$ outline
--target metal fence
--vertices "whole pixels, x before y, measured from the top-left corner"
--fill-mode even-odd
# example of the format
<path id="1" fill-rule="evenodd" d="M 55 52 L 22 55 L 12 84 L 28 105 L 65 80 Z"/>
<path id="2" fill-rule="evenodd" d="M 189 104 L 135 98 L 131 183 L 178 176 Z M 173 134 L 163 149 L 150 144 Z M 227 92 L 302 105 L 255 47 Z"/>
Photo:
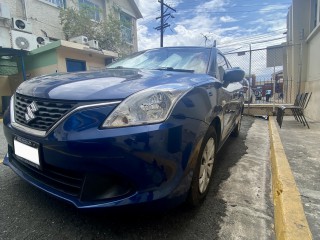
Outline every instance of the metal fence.
<path id="1" fill-rule="evenodd" d="M 249 49 L 245 51 L 229 52 L 223 52 L 233 67 L 234 66 L 241 67 L 246 73 L 244 84 L 245 85 L 244 92 L 245 101 L 248 105 L 249 108 L 259 104 L 272 104 L 274 106 L 278 104 L 292 103 L 294 88 L 294 84 L 293 80 L 288 78 L 284 68 L 286 61 L 286 45 L 277 45 L 277 46 L 255 49 Z"/>

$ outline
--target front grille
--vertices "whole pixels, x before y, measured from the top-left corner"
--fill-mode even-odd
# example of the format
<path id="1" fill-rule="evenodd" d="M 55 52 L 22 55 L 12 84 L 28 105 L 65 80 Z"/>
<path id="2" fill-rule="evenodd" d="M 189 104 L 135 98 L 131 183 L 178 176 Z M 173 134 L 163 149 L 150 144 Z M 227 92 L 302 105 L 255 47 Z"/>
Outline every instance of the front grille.
<path id="1" fill-rule="evenodd" d="M 66 172 L 61 169 L 46 167 L 45 169 L 41 170 L 38 169 L 18 159 L 17 155 L 11 154 L 10 160 L 14 167 L 18 169 L 29 176 L 46 185 L 57 190 L 65 193 L 72 196 L 79 197 L 83 183 L 84 178 L 82 174 L 71 172 L 70 171 Z"/>
<path id="2" fill-rule="evenodd" d="M 45 131 L 49 130 L 58 120 L 75 106 L 77 102 L 66 101 L 62 101 L 43 99 L 29 97 L 18 94 L 16 94 L 15 109 L 15 120 L 16 122 L 34 129 Z M 27 107 L 34 101 L 39 109 L 34 113 L 35 118 L 27 123 L 25 116 L 27 112 Z"/>

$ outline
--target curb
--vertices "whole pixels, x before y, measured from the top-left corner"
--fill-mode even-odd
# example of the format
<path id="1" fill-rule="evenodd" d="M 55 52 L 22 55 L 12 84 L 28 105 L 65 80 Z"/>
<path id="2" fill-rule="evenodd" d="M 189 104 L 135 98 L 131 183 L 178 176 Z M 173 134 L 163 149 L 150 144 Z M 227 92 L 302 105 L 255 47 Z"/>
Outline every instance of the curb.
<path id="1" fill-rule="evenodd" d="M 297 187 L 287 158 L 277 128 L 275 118 L 271 116 L 269 118 L 269 128 L 271 152 L 272 189 L 273 193 L 274 209 L 274 220 L 276 239 L 297 239 L 312 240 L 312 235 L 306 218 L 301 200 L 299 191 Z"/>

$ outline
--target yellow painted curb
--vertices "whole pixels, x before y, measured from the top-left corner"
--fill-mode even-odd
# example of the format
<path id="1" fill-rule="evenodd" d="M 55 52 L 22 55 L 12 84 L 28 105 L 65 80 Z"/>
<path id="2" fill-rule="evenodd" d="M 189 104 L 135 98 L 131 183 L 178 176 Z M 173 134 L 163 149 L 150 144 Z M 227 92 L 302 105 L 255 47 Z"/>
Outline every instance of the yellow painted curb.
<path id="1" fill-rule="evenodd" d="M 288 239 L 307 240 L 312 239 L 312 235 L 306 218 L 301 200 L 299 191 L 297 187 L 287 158 L 279 134 L 274 117 L 269 117 L 269 127 L 271 146 L 271 159 L 272 177 L 274 208 L 274 217 L 276 237 L 277 240 L 283 239 L 288 240 Z"/>

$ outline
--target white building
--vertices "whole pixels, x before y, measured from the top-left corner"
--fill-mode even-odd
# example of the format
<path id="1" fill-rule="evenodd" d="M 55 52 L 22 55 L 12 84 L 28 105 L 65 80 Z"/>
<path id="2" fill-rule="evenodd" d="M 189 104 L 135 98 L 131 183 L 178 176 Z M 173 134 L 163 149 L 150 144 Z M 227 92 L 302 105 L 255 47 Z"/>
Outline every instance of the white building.
<path id="1" fill-rule="evenodd" d="M 314 121 L 320 121 L 320 109 L 318 105 L 320 101 L 320 68 L 319 64 L 320 56 L 320 0 L 293 0 L 292 5 L 289 9 L 287 21 L 287 30 L 288 28 L 287 37 L 288 46 L 287 57 L 287 69 L 288 79 L 293 80 L 292 91 L 292 99 L 299 92 L 312 92 L 309 104 L 305 112 L 306 117 L 307 117 Z"/>

